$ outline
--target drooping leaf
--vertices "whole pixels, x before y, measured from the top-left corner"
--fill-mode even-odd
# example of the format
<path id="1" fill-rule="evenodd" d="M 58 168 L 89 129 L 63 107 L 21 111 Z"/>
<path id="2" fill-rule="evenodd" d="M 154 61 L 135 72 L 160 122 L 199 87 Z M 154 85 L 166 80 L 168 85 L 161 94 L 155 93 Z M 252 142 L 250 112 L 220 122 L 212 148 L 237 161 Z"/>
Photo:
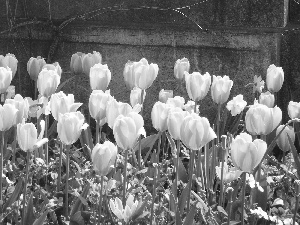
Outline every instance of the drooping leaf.
<path id="1" fill-rule="evenodd" d="M 16 185 L 12 194 L 7 201 L 6 201 L 4 206 L 3 207 L 3 211 L 7 210 L 5 209 L 12 206 L 11 205 L 19 198 L 19 197 L 23 189 L 23 183 L 24 183 L 23 179 L 20 179 Z"/>
<path id="2" fill-rule="evenodd" d="M 222 213 L 226 216 L 228 216 L 227 212 L 225 210 L 222 206 L 217 206 L 217 210 L 221 213 Z"/>

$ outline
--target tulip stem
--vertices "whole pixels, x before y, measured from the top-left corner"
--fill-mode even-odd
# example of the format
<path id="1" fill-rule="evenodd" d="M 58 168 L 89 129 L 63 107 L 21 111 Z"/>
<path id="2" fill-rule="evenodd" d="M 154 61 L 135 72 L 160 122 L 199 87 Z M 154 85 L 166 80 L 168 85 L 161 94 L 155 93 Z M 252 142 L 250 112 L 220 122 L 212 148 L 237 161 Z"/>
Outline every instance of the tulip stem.
<path id="1" fill-rule="evenodd" d="M 198 172 L 199 170 L 198 176 L 200 176 L 202 186 L 201 189 L 204 190 L 205 190 L 204 178 L 203 174 L 202 163 L 201 154 L 202 156 L 201 151 L 200 149 L 198 152 L 198 159 L 199 157 L 198 161 L 199 159 L 198 166 Z"/>
<path id="2" fill-rule="evenodd" d="M 48 142 L 46 142 L 45 145 L 45 152 L 46 168 L 46 179 L 45 188 L 47 191 L 48 175 L 48 168 L 49 164 L 48 153 Z M 45 115 L 45 137 L 48 138 L 48 131 L 49 119 L 49 115 Z"/>
<path id="3" fill-rule="evenodd" d="M 176 165 L 176 169 L 175 184 L 176 190 L 175 188 L 174 198 L 177 203 L 177 189 L 179 178 L 179 170 L 180 150 L 181 144 L 180 140 L 177 140 L 177 150 L 176 154 L 177 152 Z"/>
<path id="4" fill-rule="evenodd" d="M 103 188 L 104 176 L 101 176 L 100 186 L 101 185 L 100 191 L 100 195 L 99 208 L 99 224 L 101 224 L 101 220 L 102 208 L 103 194 Z"/>
<path id="5" fill-rule="evenodd" d="M 231 216 L 232 206 L 233 200 L 232 202 L 233 192 L 233 188 L 229 187 L 231 188 L 228 188 L 228 216 L 227 225 L 230 225 Z"/>
<path id="6" fill-rule="evenodd" d="M 59 165 L 58 176 L 57 191 L 58 193 L 60 190 L 61 178 L 61 174 L 62 158 L 62 154 L 64 146 L 62 142 L 60 140 L 60 148 L 59 161 Z"/>
<path id="7" fill-rule="evenodd" d="M 37 81 L 38 80 L 34 81 L 35 86 L 34 89 L 34 100 L 38 99 L 37 98 Z"/>
<path id="8" fill-rule="evenodd" d="M 128 151 L 130 150 L 125 150 L 124 163 L 124 176 L 123 180 L 124 178 L 123 185 L 123 205 L 126 205 L 126 189 L 127 189 L 126 187 L 127 183 L 126 185 L 127 177 L 127 167 L 128 155 Z"/>
<path id="9" fill-rule="evenodd" d="M 69 220 L 68 217 L 68 196 L 69 180 L 69 168 L 70 158 L 69 153 L 70 149 L 70 145 L 66 145 L 66 174 L 65 191 L 65 216 L 67 221 Z"/>
<path id="10" fill-rule="evenodd" d="M 246 173 L 245 171 L 242 175 L 242 191 L 241 202 L 242 200 L 241 205 L 241 225 L 244 225 L 244 212 L 245 202 L 245 198 L 246 182 Z"/>
<path id="11" fill-rule="evenodd" d="M 141 160 L 142 156 L 141 155 L 141 140 L 142 138 L 140 134 L 139 139 L 139 143 L 138 158 L 138 165 L 139 169 L 142 169 Z M 144 97 L 145 91 L 146 90 L 142 89 L 141 94 L 141 108 L 140 115 L 143 116 L 143 109 Z"/>
<path id="12" fill-rule="evenodd" d="M 29 151 L 27 151 L 26 169 L 25 181 L 25 185 L 23 195 L 23 204 L 22 215 L 23 221 L 22 221 L 23 223 L 21 224 L 25 225 L 25 219 L 26 209 L 25 211 L 26 207 L 25 208 L 26 198 L 27 186 L 28 178 L 29 170 L 30 160 L 31 152 Z"/>
<path id="13" fill-rule="evenodd" d="M 97 120 L 96 123 L 96 140 L 95 144 L 99 143 L 100 145 L 101 141 L 101 127 L 98 122 Z"/>
<path id="14" fill-rule="evenodd" d="M 219 145 L 220 139 L 220 120 L 221 108 L 221 104 L 218 104 L 217 117 L 217 145 Z"/>
<path id="15" fill-rule="evenodd" d="M 189 170 L 189 175 L 188 190 L 187 207 L 187 212 L 189 212 L 190 206 L 190 196 L 192 187 L 192 183 L 193 173 L 194 162 L 196 151 L 194 150 L 189 150 L 191 151 Z"/>
<path id="16" fill-rule="evenodd" d="M 3 172 L 3 159 L 4 155 L 3 157 L 4 152 L 3 154 L 4 150 L 3 152 L 4 146 L 4 137 L 5 131 L 1 131 L 1 145 L 0 152 L 1 150 L 0 165 L 0 201 L 3 201 L 2 190 L 2 185 L 3 185 L 2 181 L 3 179 L 2 180 Z M 2 205 L 1 208 L 0 213 L 2 213 Z"/>
<path id="17" fill-rule="evenodd" d="M 14 141 L 12 147 L 12 153 L 13 151 L 12 158 L 12 163 L 15 164 L 16 147 L 17 139 L 17 126 L 14 126 Z"/>

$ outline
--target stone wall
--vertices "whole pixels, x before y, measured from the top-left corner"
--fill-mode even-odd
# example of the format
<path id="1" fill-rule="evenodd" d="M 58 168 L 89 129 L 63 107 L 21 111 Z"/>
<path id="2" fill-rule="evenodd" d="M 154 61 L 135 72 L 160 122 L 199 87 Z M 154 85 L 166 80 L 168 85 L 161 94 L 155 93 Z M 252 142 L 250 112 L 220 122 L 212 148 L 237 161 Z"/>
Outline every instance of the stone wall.
<path id="1" fill-rule="evenodd" d="M 296 73 L 295 69 L 290 68 L 288 59 L 291 50 L 298 54 L 290 44 L 299 49 L 299 42 L 294 41 L 295 36 L 291 36 L 286 30 L 288 25 L 288 10 L 292 3 L 287 0 L 280 1 L 276 0 L 255 1 L 239 0 L 228 1 L 210 0 L 200 2 L 192 0 L 184 2 L 192 7 L 183 7 L 182 1 L 177 0 L 143 1 L 137 0 L 123 1 L 119 0 L 107 1 L 91 0 L 88 5 L 85 0 L 64 1 L 50 0 L 51 19 L 53 23 L 49 23 L 49 6 L 45 1 L 33 0 L 28 2 L 26 7 L 20 3 L 17 8 L 11 6 L 11 11 L 17 13 L 15 23 L 25 22 L 25 18 L 36 18 L 32 25 L 1 33 L 0 54 L 14 53 L 20 61 L 20 74 L 14 81 L 17 87 L 17 91 L 26 91 L 26 95 L 32 95 L 32 83 L 25 71 L 27 60 L 32 56 L 40 55 L 48 58 L 50 46 L 54 46 L 50 61 L 58 61 L 64 70 L 62 81 L 72 76 L 69 65 L 71 55 L 77 51 L 86 52 L 98 51 L 103 55 L 103 60 L 112 71 L 111 93 L 120 101 L 129 101 L 129 91 L 125 87 L 123 80 L 123 70 L 125 63 L 129 60 L 140 60 L 143 56 L 150 62 L 157 63 L 159 67 L 159 74 L 157 79 L 147 92 L 145 113 L 148 127 L 151 127 L 150 114 L 153 103 L 158 99 L 158 93 L 161 88 L 174 90 L 174 94 L 183 96 L 188 100 L 184 86 L 176 81 L 173 74 L 173 65 L 178 58 L 187 57 L 191 62 L 191 71 L 208 72 L 212 75 L 229 75 L 234 81 L 234 86 L 230 98 L 240 93 L 244 94 L 247 101 L 251 104 L 253 100 L 252 89 L 244 86 L 252 81 L 254 75 L 261 75 L 264 79 L 269 64 L 282 65 L 287 74 Z M 200 105 L 201 114 L 213 121 L 216 107 L 208 95 Z M 87 77 L 81 76 L 80 89 L 76 91 L 76 97 L 79 101 L 87 102 L 89 85 Z M 0 27 L 0 32 L 8 28 L 7 23 L 1 22 Z M 75 87 L 71 84 L 64 91 L 71 93 Z M 6 15 L 5 7 L 0 7 L 1 15 Z M 69 20 L 65 27 L 59 25 L 68 18 Z M 293 21 L 297 21 L 300 17 L 293 13 Z M 15 18 L 12 13 L 8 18 Z"/>

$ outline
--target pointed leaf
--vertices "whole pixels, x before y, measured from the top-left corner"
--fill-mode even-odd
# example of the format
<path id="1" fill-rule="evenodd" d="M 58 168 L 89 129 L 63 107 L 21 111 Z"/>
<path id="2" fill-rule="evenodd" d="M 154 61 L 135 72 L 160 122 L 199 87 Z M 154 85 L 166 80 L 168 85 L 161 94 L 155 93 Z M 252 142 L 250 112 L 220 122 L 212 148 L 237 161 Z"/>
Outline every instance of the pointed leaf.
<path id="1" fill-rule="evenodd" d="M 189 196 L 188 185 L 186 185 L 186 186 L 183 190 L 180 197 L 178 202 L 178 206 L 180 214 L 181 215 L 183 214 L 185 205 L 186 205 L 186 202 Z"/>
<path id="2" fill-rule="evenodd" d="M 145 199 L 140 207 L 136 209 L 134 213 L 132 214 L 131 219 L 133 221 L 138 218 L 142 215 L 145 208 L 148 204 L 148 199 L 149 201 L 150 196 Z"/>
<path id="3" fill-rule="evenodd" d="M 226 216 L 228 217 L 228 214 L 227 213 L 222 206 L 217 206 L 217 210 L 222 213 Z"/>
<path id="4" fill-rule="evenodd" d="M 176 225 L 182 225 L 181 214 L 177 206 L 177 210 L 175 211 L 177 211 L 175 215 L 176 223 Z"/>
<path id="5" fill-rule="evenodd" d="M 196 205 L 194 204 L 191 208 L 187 216 L 186 217 L 183 225 L 191 225 L 195 224 L 193 222 L 196 211 Z"/>
<path id="6" fill-rule="evenodd" d="M 75 203 L 72 207 L 70 215 L 72 216 L 74 214 L 78 212 L 83 204 L 82 198 L 83 199 L 85 200 L 89 192 L 90 186 L 90 184 L 88 183 L 83 190 L 82 194 L 80 196 L 76 201 Z"/>
<path id="7" fill-rule="evenodd" d="M 60 92 L 61 89 L 67 84 L 71 81 L 75 79 L 76 76 L 73 76 L 69 78 L 59 85 L 56 90 L 56 93 Z"/>
<path id="8" fill-rule="evenodd" d="M 91 132 L 90 127 L 88 127 L 82 131 L 79 139 L 80 139 L 81 146 L 83 147 L 83 152 L 87 160 L 91 161 L 91 150 L 94 148 L 92 136 Z"/>
<path id="9" fill-rule="evenodd" d="M 33 205 L 33 193 L 31 193 L 28 203 L 26 207 L 26 211 L 24 219 L 25 223 L 23 224 L 28 225 L 29 225 L 33 224 L 34 220 Z"/>
<path id="10" fill-rule="evenodd" d="M 84 219 L 81 214 L 81 212 L 77 212 L 71 216 L 70 219 L 70 225 L 84 225 L 85 223 Z"/>
<path id="11" fill-rule="evenodd" d="M 287 134 L 289 141 L 289 143 L 291 147 L 291 149 L 293 156 L 296 166 L 297 172 L 297 176 L 299 179 L 300 173 L 300 163 L 298 155 L 297 150 L 295 147 L 293 142 L 290 137 L 288 133 Z"/>
<path id="12" fill-rule="evenodd" d="M 44 222 L 47 216 L 48 212 L 48 210 L 47 210 L 36 220 L 35 221 L 33 224 L 34 225 L 42 225 Z"/>
<path id="13" fill-rule="evenodd" d="M 19 198 L 19 197 L 22 191 L 23 187 L 23 179 L 20 179 L 16 185 L 12 194 L 7 201 L 6 201 L 4 206 L 3 207 L 3 211 L 7 210 L 5 209 L 12 206 L 11 205 Z"/>

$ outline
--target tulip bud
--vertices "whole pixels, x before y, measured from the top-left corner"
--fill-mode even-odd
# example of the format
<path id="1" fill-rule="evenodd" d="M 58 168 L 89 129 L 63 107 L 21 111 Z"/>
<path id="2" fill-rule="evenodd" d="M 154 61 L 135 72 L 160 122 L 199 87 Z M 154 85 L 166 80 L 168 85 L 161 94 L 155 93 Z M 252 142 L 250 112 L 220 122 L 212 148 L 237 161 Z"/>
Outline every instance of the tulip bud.
<path id="1" fill-rule="evenodd" d="M 43 138 L 45 127 L 45 121 L 42 120 L 40 124 L 41 126 L 41 131 L 39 135 L 39 137 L 37 137 L 37 130 L 34 124 L 32 123 L 25 123 L 25 120 L 21 121 L 23 122 L 17 125 L 17 137 L 18 143 L 21 149 L 26 152 L 28 151 L 32 151 L 40 147 L 47 142 L 48 142 L 48 138 Z"/>
<path id="2" fill-rule="evenodd" d="M 272 66 L 271 64 L 267 70 L 267 74 L 266 81 L 268 90 L 273 93 L 276 92 L 277 92 L 281 89 L 284 79 L 284 73 L 282 68 L 280 67 L 276 67 L 273 63 Z"/>
<path id="3" fill-rule="evenodd" d="M 0 131 L 5 131 L 11 128 L 15 123 L 18 110 L 14 105 L 10 104 L 6 104 L 2 105 L 4 106 L 0 105 Z"/>
<path id="4" fill-rule="evenodd" d="M 185 73 L 186 88 L 188 93 L 189 98 L 195 101 L 198 101 L 203 99 L 207 94 L 211 84 L 211 75 L 210 77 L 209 73 L 204 73 L 206 74 L 202 75 L 198 72 L 194 72 L 191 74 L 190 74 L 186 72 Z"/>
<path id="5" fill-rule="evenodd" d="M 37 58 L 31 57 L 28 62 L 27 65 L 27 71 L 30 77 L 33 81 L 36 81 L 38 78 L 38 76 L 42 69 L 45 64 L 46 66 L 46 63 L 44 59 L 39 56 Z"/>
<path id="6" fill-rule="evenodd" d="M 101 90 L 104 92 L 108 86 L 110 82 L 111 78 L 111 73 L 106 64 L 104 65 L 100 64 L 96 64 L 90 68 L 90 85 L 92 90 Z"/>
<path id="7" fill-rule="evenodd" d="M 167 102 L 168 98 L 172 98 L 173 96 L 173 90 L 166 90 L 162 89 L 159 93 L 159 100 L 160 102 L 165 103 Z"/>
<path id="8" fill-rule="evenodd" d="M 113 143 L 109 141 L 106 141 L 102 144 L 97 143 L 93 149 L 92 152 L 91 159 L 92 157 L 93 166 L 94 170 L 101 176 L 106 176 L 110 171 L 113 167 L 116 159 L 117 153 L 117 146 L 113 144 Z"/>
<path id="9" fill-rule="evenodd" d="M 291 119 L 300 118 L 300 102 L 296 102 L 290 101 L 288 105 L 288 114 Z"/>
<path id="10" fill-rule="evenodd" d="M 83 72 L 83 59 L 85 55 L 85 54 L 81 52 L 76 52 L 78 53 L 73 54 L 71 58 L 70 66 L 71 72 L 75 74 L 76 75 L 82 74 Z"/>
<path id="11" fill-rule="evenodd" d="M 276 131 L 276 137 L 283 128 L 285 129 L 281 132 L 281 133 L 276 141 L 276 142 L 278 146 L 282 151 L 286 152 L 290 150 L 291 150 L 290 141 L 289 143 L 288 135 L 294 144 L 295 139 L 295 135 L 294 128 L 291 126 L 287 126 L 284 128 L 284 125 L 279 125 Z"/>
<path id="12" fill-rule="evenodd" d="M 174 69 L 174 74 L 176 78 L 181 80 L 182 79 L 184 78 L 184 72 L 189 72 L 190 64 L 187 58 L 181 58 L 183 59 L 178 59 L 175 64 Z"/>
<path id="13" fill-rule="evenodd" d="M 134 66 L 133 71 L 135 79 L 135 86 L 140 88 L 144 90 L 150 87 L 155 79 L 156 79 L 158 72 L 159 69 L 157 64 L 153 64 L 152 62 L 149 66 L 147 59 L 143 58 L 141 60 L 133 65 Z"/>
<path id="14" fill-rule="evenodd" d="M 180 134 L 182 142 L 189 148 L 193 150 L 198 150 L 200 149 L 209 142 L 217 137 L 215 133 L 211 127 L 210 126 L 208 119 L 204 117 L 200 117 L 200 116 L 194 113 L 191 113 L 191 114 L 185 117 L 182 123 L 180 130 Z"/>
<path id="15" fill-rule="evenodd" d="M 98 125 L 102 119 L 103 120 L 106 116 L 106 109 L 109 101 L 112 100 L 113 97 L 110 95 L 109 90 L 104 93 L 102 90 L 94 90 L 91 94 L 89 100 L 89 110 L 91 117 L 95 119 L 97 121 Z"/>
<path id="16" fill-rule="evenodd" d="M 183 121 L 185 117 L 189 115 L 189 114 L 187 111 L 179 110 L 181 108 L 174 108 L 172 109 L 171 109 L 167 119 L 167 127 L 169 132 L 173 139 L 178 140 L 180 140 L 181 139 L 180 134 L 180 129 Z M 173 109 L 177 109 L 175 110 Z"/>
<path id="17" fill-rule="evenodd" d="M 218 104 L 222 104 L 226 102 L 227 101 L 230 94 L 230 91 L 233 85 L 233 81 L 227 76 L 225 75 L 224 77 L 218 76 L 213 75 L 213 82 L 211 88 L 211 93 L 213 101 Z"/>
<path id="18" fill-rule="evenodd" d="M 12 73 L 11 69 L 7 67 L 8 68 L 0 67 L 0 94 L 5 93 L 10 84 L 12 80 Z"/>
<path id="19" fill-rule="evenodd" d="M 51 95 L 50 103 L 50 107 L 52 115 L 57 122 L 60 114 L 63 114 L 71 112 L 76 112 L 78 108 L 83 104 L 81 103 L 74 103 L 74 96 L 73 94 L 69 94 L 67 95 L 61 91 L 59 93 L 55 93 Z"/>
<path id="20" fill-rule="evenodd" d="M 261 104 L 255 103 L 257 104 L 252 105 L 246 113 L 245 119 L 246 127 L 247 131 L 253 135 L 266 135 L 270 133 L 280 124 L 282 117 L 282 112 L 280 108 L 279 107 L 269 108 L 266 106 Z"/>
<path id="21" fill-rule="evenodd" d="M 124 150 L 128 150 L 133 148 L 135 143 L 137 139 L 142 133 L 145 137 L 144 122 L 143 117 L 139 114 L 135 112 L 130 112 L 127 116 L 119 115 L 115 121 L 113 128 L 113 132 L 117 145 Z"/>
<path id="22" fill-rule="evenodd" d="M 29 104 L 27 99 L 25 98 L 24 100 L 23 97 L 21 95 L 17 94 L 14 98 L 15 99 L 6 99 L 5 103 L 7 104 L 11 104 L 15 106 L 15 107 L 18 111 L 15 118 L 15 122 L 13 123 L 17 124 L 21 123 L 23 120 L 24 119 L 26 120 L 28 118 Z"/>
<path id="23" fill-rule="evenodd" d="M 242 134 L 236 136 L 236 138 L 232 140 L 231 147 L 231 158 L 233 163 L 235 167 L 242 171 L 250 173 L 261 161 L 267 149 L 267 145 L 265 141 L 259 139 L 255 139 L 252 143 L 252 136 L 246 133 L 240 133 Z"/>
<path id="24" fill-rule="evenodd" d="M 130 103 L 132 107 L 133 107 L 138 104 L 142 105 L 142 103 L 144 102 L 146 94 L 146 92 L 144 89 L 143 97 L 143 101 L 142 100 L 142 90 L 140 88 L 136 87 L 135 87 L 131 90 L 130 97 Z"/>
<path id="25" fill-rule="evenodd" d="M 88 124 L 84 124 L 84 117 L 82 113 L 77 111 L 78 112 L 73 112 L 62 114 L 58 117 L 57 129 L 58 135 L 63 144 L 68 145 L 74 144 L 78 139 L 80 137 L 81 131 L 82 129 L 86 129 L 87 125 Z"/>
<path id="26" fill-rule="evenodd" d="M 114 99 L 113 99 L 109 101 L 106 107 L 106 113 L 108 126 L 111 128 L 113 128 L 116 118 L 120 115 L 128 116 L 127 115 L 133 110 L 131 106 L 128 103 L 118 102 Z"/>
<path id="27" fill-rule="evenodd" d="M 264 93 L 261 93 L 259 99 L 259 103 L 268 106 L 266 107 L 272 108 L 274 107 L 275 99 L 274 95 L 272 94 L 268 91 Z"/>
<path id="28" fill-rule="evenodd" d="M 151 117 L 153 126 L 157 131 L 161 131 L 162 132 L 166 130 L 167 130 L 167 119 L 169 114 L 170 106 L 166 104 L 159 101 L 153 105 L 153 107 L 151 113 Z"/>
<path id="29" fill-rule="evenodd" d="M 134 66 L 137 62 L 134 62 L 128 61 L 125 65 L 123 73 L 125 83 L 127 88 L 131 89 L 130 90 L 134 88 L 135 86 L 135 77 L 133 72 Z"/>
<path id="30" fill-rule="evenodd" d="M 61 78 L 62 70 L 58 62 L 56 62 L 52 64 L 45 64 L 42 69 L 46 69 L 45 68 L 49 70 L 53 70 L 57 72 L 57 73 Z"/>
<path id="31" fill-rule="evenodd" d="M 247 102 L 243 100 L 243 95 L 239 94 L 241 95 L 238 95 L 232 99 L 232 100 L 227 103 L 226 108 L 231 112 L 232 116 L 235 116 L 239 114 L 243 111 L 247 104 Z"/>
<path id="32" fill-rule="evenodd" d="M 0 60 L 0 67 L 5 67 L 5 68 L 9 67 L 11 69 L 12 73 L 12 78 L 14 78 L 15 74 L 16 74 L 18 61 L 15 56 L 14 54 L 7 53 L 5 57 L 1 57 Z"/>
<path id="33" fill-rule="evenodd" d="M 90 68 L 96 64 L 100 63 L 101 65 L 102 61 L 102 57 L 100 53 L 95 51 L 93 51 L 93 54 L 89 53 L 85 55 L 84 55 L 82 63 L 83 63 L 83 71 L 88 77 L 90 74 Z"/>
<path id="34" fill-rule="evenodd" d="M 165 103 L 171 107 L 178 107 L 182 109 L 184 107 L 185 99 L 183 97 L 179 96 L 176 96 L 172 98 L 168 98 L 167 102 Z"/>
<path id="35" fill-rule="evenodd" d="M 40 72 L 37 82 L 37 87 L 41 95 L 47 98 L 51 96 L 56 90 L 60 82 L 60 77 L 55 70 L 49 70 L 45 68 Z"/>

